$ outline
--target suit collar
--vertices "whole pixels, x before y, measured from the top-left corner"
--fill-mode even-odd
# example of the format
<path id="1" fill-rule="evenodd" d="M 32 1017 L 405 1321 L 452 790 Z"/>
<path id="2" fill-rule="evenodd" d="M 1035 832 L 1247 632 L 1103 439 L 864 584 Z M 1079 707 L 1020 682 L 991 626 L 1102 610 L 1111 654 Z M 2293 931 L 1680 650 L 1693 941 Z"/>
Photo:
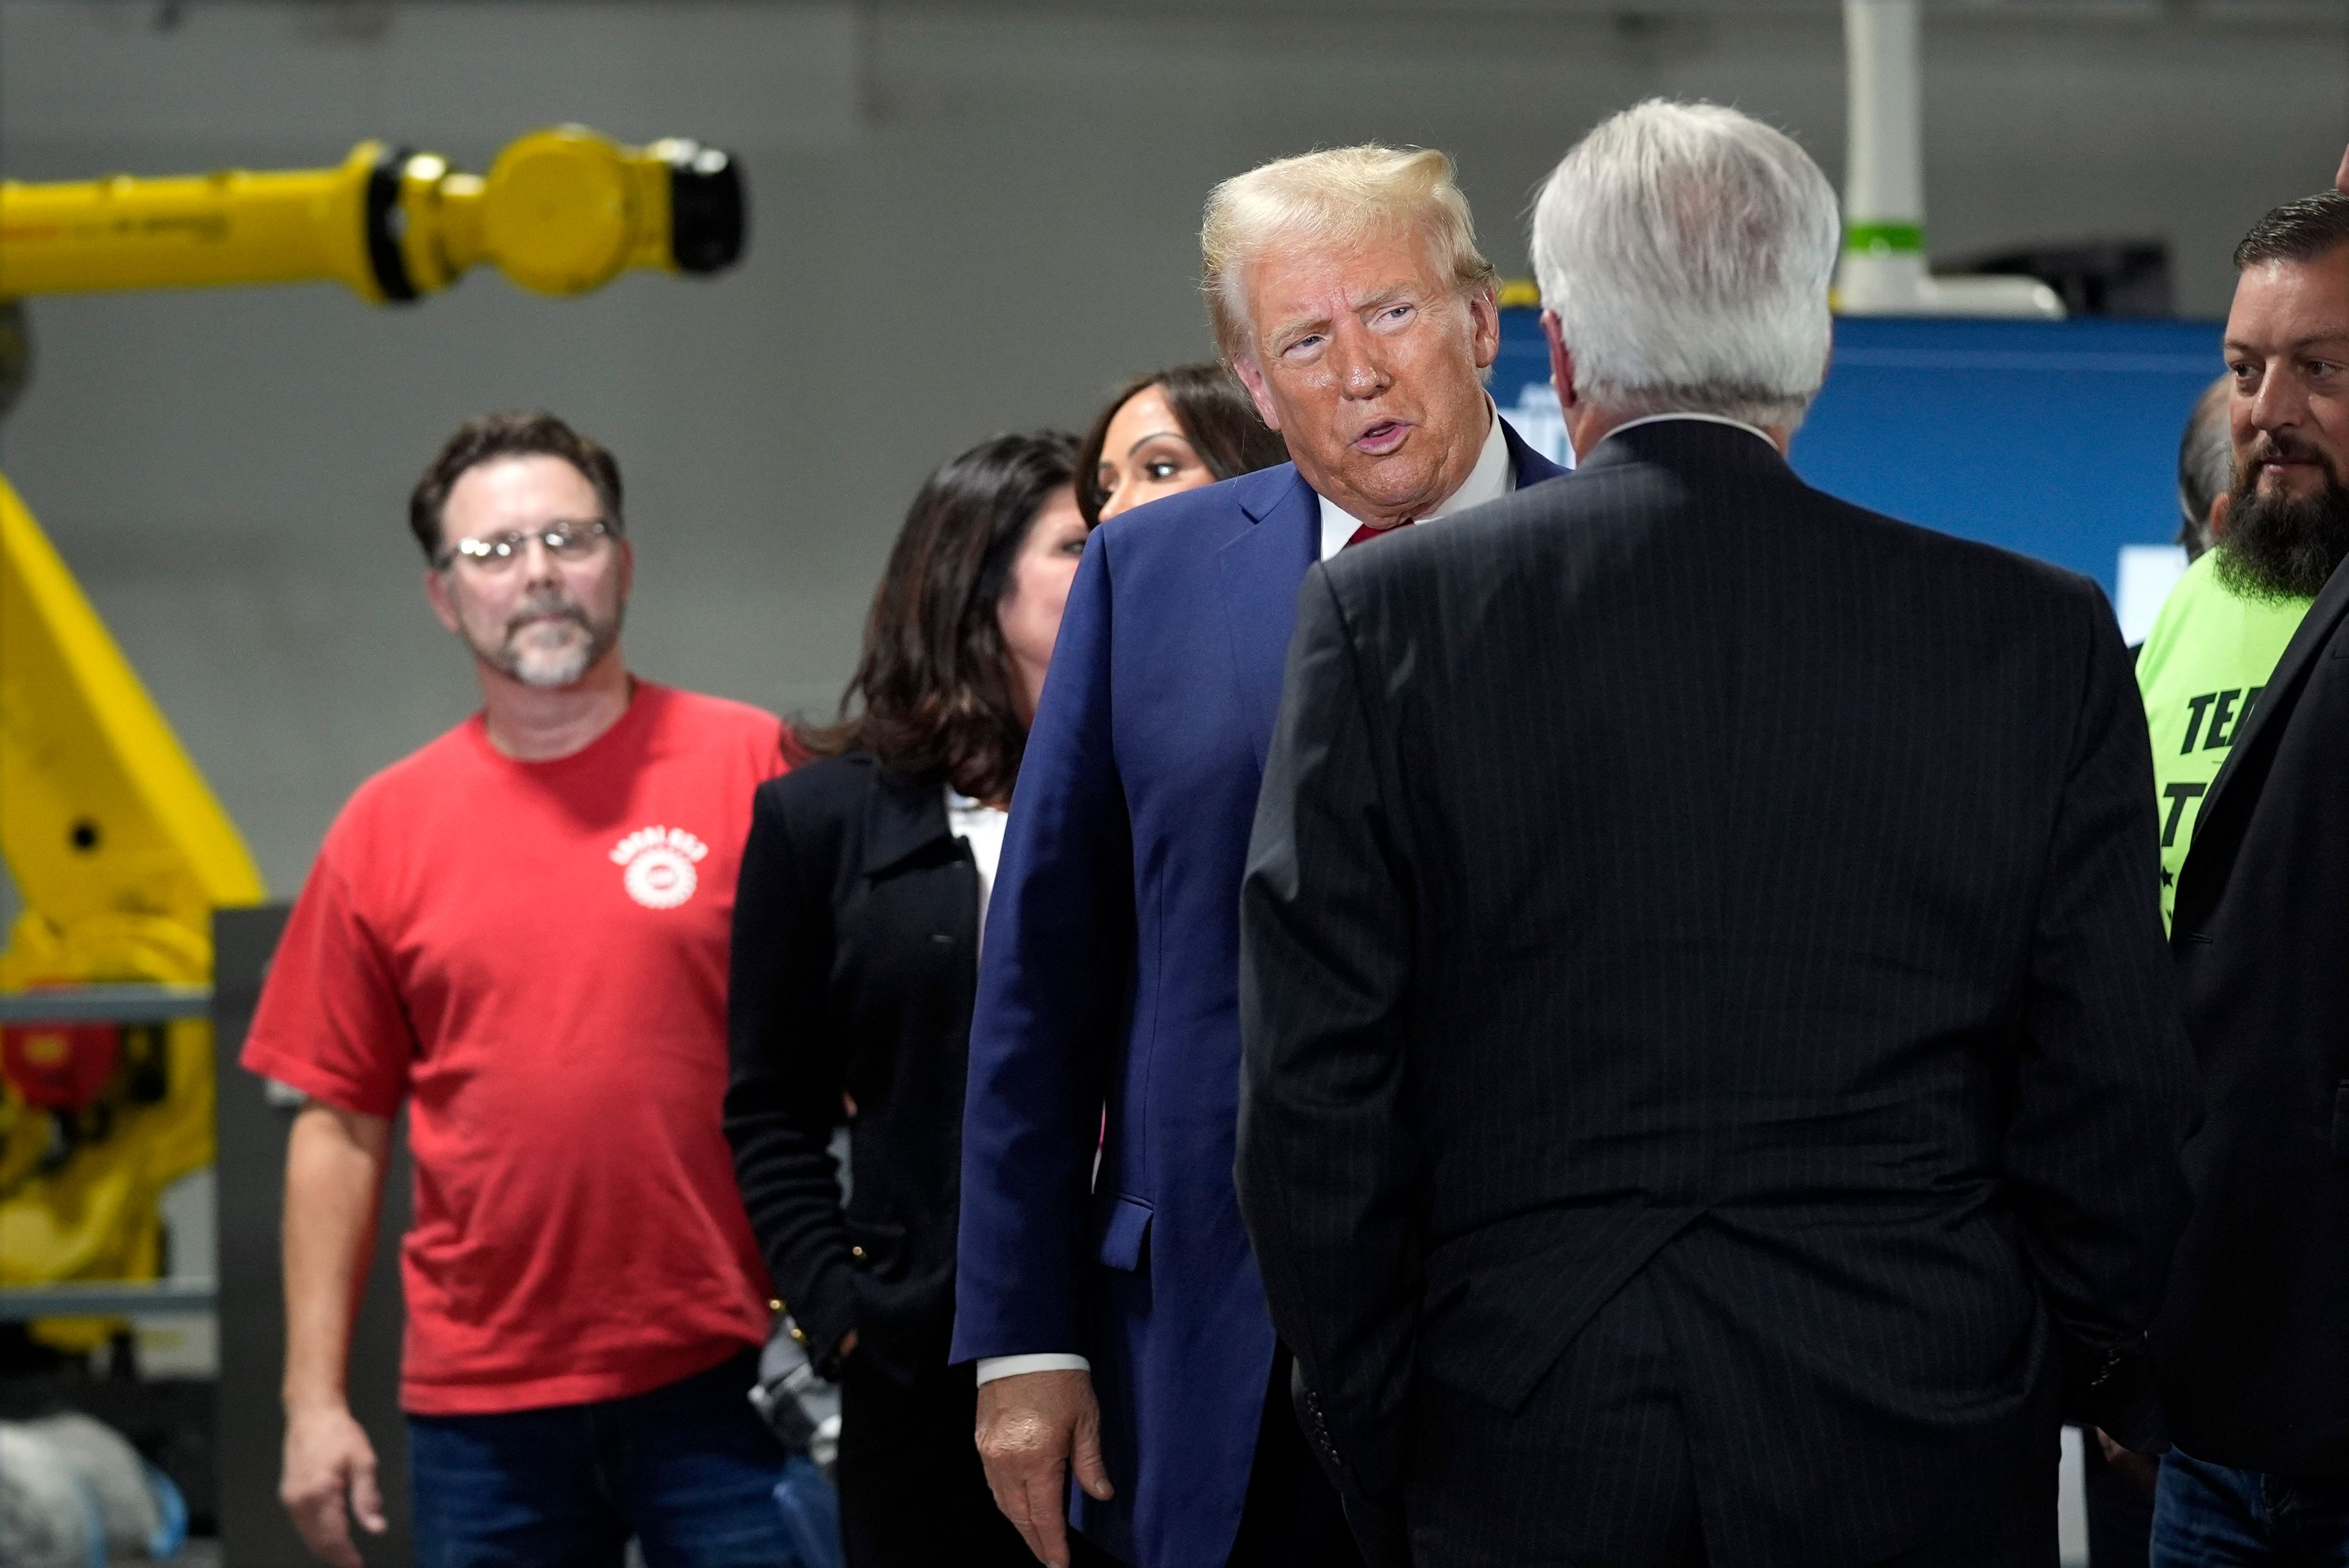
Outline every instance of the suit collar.
<path id="1" fill-rule="evenodd" d="M 863 870 L 867 876 L 877 876 L 951 837 L 945 809 L 943 782 L 936 778 L 910 775 L 875 766 L 876 784 L 866 803 Z"/>
<path id="2" fill-rule="evenodd" d="M 1293 632 L 1298 589 L 1305 573 L 1320 556 L 1320 499 L 1292 464 L 1284 464 L 1232 480 L 1239 507 L 1256 524 L 1222 547 L 1216 560 L 1240 698 L 1259 772 L 1264 766 L 1278 716 L 1288 651 Z M 1568 472 L 1529 447 L 1505 418 L 1500 418 L 1517 490 Z"/>
<path id="3" fill-rule="evenodd" d="M 2245 779 L 2249 769 L 2265 770 L 2261 762 L 2246 760 L 2273 749 L 2270 733 L 2288 722 L 2301 686 L 2333 640 L 2349 610 L 2349 560 L 2344 560 L 2334 571 L 2289 642 L 2250 717 L 2240 729 L 2198 815 L 2193 843 L 2180 872 L 2173 929 L 2185 930 L 2189 885 L 2199 892 L 2205 872 L 2198 873 L 2203 845 L 2223 841 L 2212 830 L 2240 797 L 2244 810 L 2256 796 L 2256 781 Z"/>
<path id="4" fill-rule="evenodd" d="M 1725 416 L 1707 412 L 1689 410 L 1650 414 L 1629 420 L 1616 428 L 1618 432 L 1648 425 L 1673 421 L 1688 421 L 1723 426 L 1746 432 L 1775 450 L 1776 443 L 1764 429 L 1748 422 Z"/>
<path id="5" fill-rule="evenodd" d="M 1292 461 L 1249 473 L 1233 480 L 1234 492 L 1242 511 L 1254 522 L 1259 523 L 1288 505 L 1299 490 L 1309 498 L 1313 493 Z"/>
<path id="6" fill-rule="evenodd" d="M 1634 420 L 1608 434 L 1578 464 L 1576 472 L 1602 471 L 1609 468 L 1645 461 L 1674 465 L 1699 461 L 1708 466 L 1764 466 L 1786 472 L 1787 461 L 1769 439 L 1740 422 L 1691 416 Z"/>

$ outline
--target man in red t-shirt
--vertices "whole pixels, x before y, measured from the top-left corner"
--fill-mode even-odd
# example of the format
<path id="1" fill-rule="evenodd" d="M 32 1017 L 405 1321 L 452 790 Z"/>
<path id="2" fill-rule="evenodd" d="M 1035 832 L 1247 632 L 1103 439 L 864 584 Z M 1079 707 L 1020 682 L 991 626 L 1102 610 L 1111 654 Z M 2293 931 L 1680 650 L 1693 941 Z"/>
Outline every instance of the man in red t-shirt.
<path id="1" fill-rule="evenodd" d="M 726 1076 L 725 985 L 732 892 L 755 786 L 785 769 L 780 721 L 751 707 L 636 681 L 623 665 L 618 639 L 633 568 L 616 465 L 603 449 L 545 415 L 485 417 L 460 428 L 428 469 L 409 505 L 433 612 L 472 652 L 483 711 L 361 786 L 331 828 L 277 952 L 242 1062 L 309 1097 L 291 1130 L 285 1214 L 287 1433 L 282 1496 L 308 1545 L 327 1562 L 359 1568 L 344 1511 L 383 1529 L 373 1449 L 345 1402 L 345 1363 L 397 1109 L 409 1105 L 416 1219 L 402 1246 L 407 1326 L 402 1370 L 419 1558 L 436 1563 L 617 1563 L 632 1533 L 654 1566 L 795 1562 L 773 1494 L 787 1459 L 745 1398 L 770 1323 L 766 1274 L 740 1198 L 719 1116 Z"/>

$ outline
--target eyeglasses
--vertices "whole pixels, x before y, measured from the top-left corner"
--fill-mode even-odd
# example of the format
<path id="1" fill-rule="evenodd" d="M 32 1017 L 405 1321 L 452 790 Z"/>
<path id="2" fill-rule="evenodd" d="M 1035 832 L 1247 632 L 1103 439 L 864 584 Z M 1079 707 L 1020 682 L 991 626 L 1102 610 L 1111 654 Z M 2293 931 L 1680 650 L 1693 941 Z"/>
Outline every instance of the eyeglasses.
<path id="1" fill-rule="evenodd" d="M 485 538 L 462 538 L 434 558 L 435 569 L 444 570 L 461 557 L 476 573 L 498 576 L 512 568 L 530 541 L 535 539 L 558 562 L 581 562 L 595 554 L 617 530 L 603 521 L 583 523 L 559 522 L 542 530 L 514 531 Z"/>

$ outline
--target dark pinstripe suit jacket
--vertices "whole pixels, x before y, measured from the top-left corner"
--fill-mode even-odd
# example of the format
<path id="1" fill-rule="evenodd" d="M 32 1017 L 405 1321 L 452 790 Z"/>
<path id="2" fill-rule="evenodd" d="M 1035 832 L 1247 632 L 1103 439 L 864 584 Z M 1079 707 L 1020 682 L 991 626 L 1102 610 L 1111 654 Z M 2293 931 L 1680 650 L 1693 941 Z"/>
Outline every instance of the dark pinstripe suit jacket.
<path id="1" fill-rule="evenodd" d="M 1713 1334 L 1674 1347 L 1705 1519 L 1766 1561 L 1773 1522 L 1802 1518 L 1811 1562 L 1890 1553 L 2013 1498 L 2020 1466 L 2054 1460 L 2054 1395 L 2066 1366 L 2117 1396 L 2153 1312 L 2185 1201 L 2178 1153 L 2192 1123 L 2192 1072 L 2160 928 L 2149 747 L 2125 646 L 2096 588 L 2070 573 L 1863 511 L 1808 488 L 1750 431 L 1682 419 L 1619 432 L 1575 475 L 1326 563 L 1307 576 L 1244 889 L 1239 1191 L 1276 1325 L 1296 1353 L 1307 1414 L 1369 1547 L 1394 1561 L 1415 1377 L 1517 1409 L 1594 1311 L 1661 1254 Z"/>

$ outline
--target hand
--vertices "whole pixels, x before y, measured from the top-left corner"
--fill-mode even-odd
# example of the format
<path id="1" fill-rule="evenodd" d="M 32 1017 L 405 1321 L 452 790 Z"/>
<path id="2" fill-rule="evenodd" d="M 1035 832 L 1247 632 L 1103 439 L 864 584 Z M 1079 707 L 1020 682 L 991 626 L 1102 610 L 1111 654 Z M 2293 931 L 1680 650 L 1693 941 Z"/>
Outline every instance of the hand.
<path id="1" fill-rule="evenodd" d="M 336 1568 L 364 1568 L 347 1523 L 346 1506 L 367 1532 L 380 1535 L 388 1527 L 377 1476 L 377 1459 L 366 1433 L 344 1406 L 313 1408 L 289 1415 L 280 1497 L 303 1541 L 315 1554 Z"/>
<path id="2" fill-rule="evenodd" d="M 2349 150 L 2345 150 L 2343 160 L 2334 177 L 2334 188 L 2345 194 L 2349 194 Z"/>
<path id="3" fill-rule="evenodd" d="M 2104 1458 L 2114 1471 L 2149 1491 L 2155 1488 L 2159 1470 L 2159 1460 L 2125 1448 L 2106 1433 L 2100 1427 L 2094 1433 Z"/>
<path id="4" fill-rule="evenodd" d="M 1069 1568 L 1071 1562 L 1065 1521 L 1064 1478 L 1071 1467 L 1085 1492 L 1102 1501 L 1113 1495 L 1100 1450 L 1100 1411 L 1086 1371 L 1049 1370 L 994 1379 L 978 1387 L 977 1444 L 996 1504 L 1040 1562 L 1053 1568 Z"/>

